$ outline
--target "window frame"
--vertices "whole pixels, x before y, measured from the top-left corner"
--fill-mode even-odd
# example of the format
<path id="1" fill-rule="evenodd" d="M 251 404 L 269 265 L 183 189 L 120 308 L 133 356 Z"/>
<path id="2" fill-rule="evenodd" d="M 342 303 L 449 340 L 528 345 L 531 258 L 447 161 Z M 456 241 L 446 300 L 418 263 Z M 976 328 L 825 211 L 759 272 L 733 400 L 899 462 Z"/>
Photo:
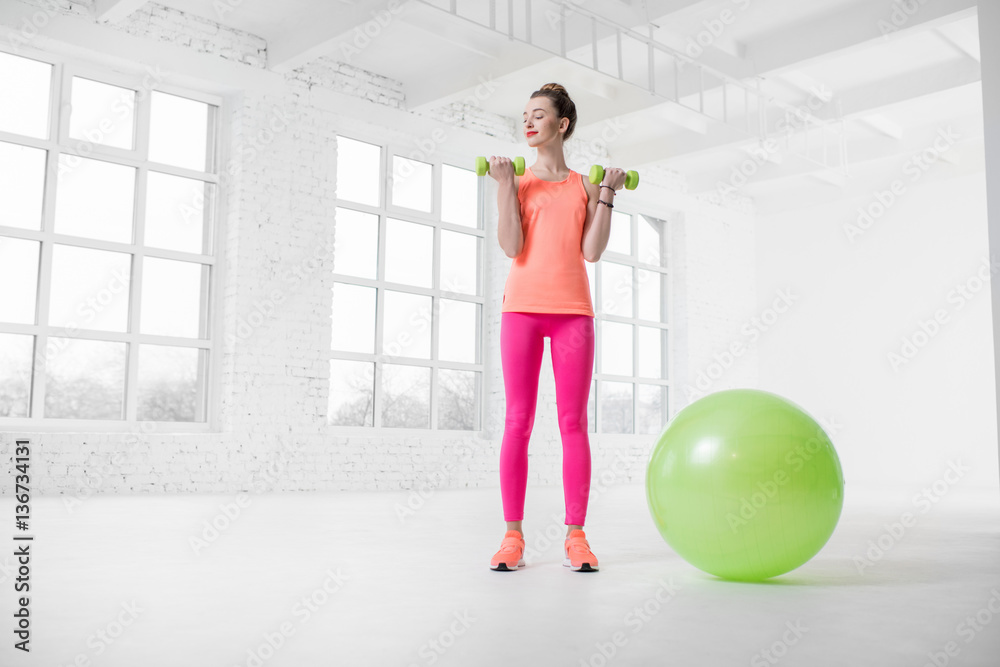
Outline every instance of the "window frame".
<path id="1" fill-rule="evenodd" d="M 223 313 L 224 251 L 228 190 L 221 166 L 229 163 L 229 139 L 225 131 L 230 105 L 224 96 L 150 79 L 150 68 L 131 65 L 114 68 L 24 46 L 16 50 L 0 49 L 3 53 L 47 63 L 52 66 L 49 96 L 48 138 L 42 139 L 0 131 L 0 141 L 46 150 L 45 180 L 40 231 L 0 225 L 0 235 L 40 242 L 40 250 L 34 324 L 1 323 L 0 332 L 34 336 L 31 364 L 30 415 L 26 417 L 0 417 L 0 429 L 10 431 L 108 433 L 130 432 L 153 433 L 220 432 Z M 64 337 L 126 343 L 123 420 L 45 417 L 44 410 L 45 372 L 39 372 L 39 359 L 44 357 L 49 338 Z M 52 275 L 52 248 L 56 244 L 126 253 L 130 255 L 129 327 L 123 332 L 52 326 L 48 323 Z M 133 218 L 134 237 L 128 244 L 55 233 L 54 225 L 57 179 L 61 153 L 123 165 L 136 169 Z M 157 172 L 190 178 L 214 185 L 215 191 L 210 253 L 206 254 L 144 247 L 147 173 L 151 168 Z M 137 420 L 138 394 L 138 349 L 143 344 L 201 349 L 208 353 L 208 364 L 198 363 L 199 383 L 205 371 L 208 375 L 199 389 L 204 391 L 205 420 L 196 422 Z M 183 338 L 140 333 L 143 259 L 147 256 L 198 263 L 210 278 L 202 287 L 201 302 L 209 311 L 204 323 L 207 338 Z M 148 157 L 151 102 L 153 90 L 216 106 L 213 119 L 208 128 L 212 151 L 205 172 L 150 161 Z M 69 137 L 69 109 L 73 76 L 135 90 L 135 148 L 128 150 Z"/>
<path id="2" fill-rule="evenodd" d="M 663 407 L 663 422 L 656 433 L 661 432 L 670 418 L 670 405 L 673 399 L 671 352 L 673 345 L 670 316 L 658 323 L 638 317 L 639 309 L 638 271 L 643 270 L 662 276 L 665 284 L 661 291 L 661 305 L 668 314 L 673 301 L 673 277 L 670 238 L 670 218 L 632 210 L 628 203 L 620 208 L 617 202 L 614 211 L 630 216 L 630 255 L 606 250 L 600 260 L 610 259 L 615 263 L 629 266 L 632 274 L 631 302 L 633 317 L 605 313 L 603 307 L 603 268 L 601 260 L 594 264 L 595 324 L 595 372 L 591 389 L 595 410 L 592 434 L 607 437 L 648 437 L 655 434 L 635 432 L 638 403 L 636 385 L 652 385 L 661 386 L 665 392 Z M 632 325 L 632 376 L 618 375 L 601 372 L 603 357 L 603 322 L 612 322 Z M 601 401 L 604 396 L 603 382 L 626 383 L 632 385 L 632 433 L 621 433 L 603 431 Z M 639 365 L 639 326 L 656 328 L 666 333 L 666 342 L 661 344 L 661 378 L 652 378 L 638 375 Z M 663 222 L 667 246 L 666 255 L 659 266 L 640 261 L 638 231 L 642 216 Z"/>
<path id="3" fill-rule="evenodd" d="M 373 389 L 373 418 L 371 426 L 331 424 L 328 401 L 323 424 L 332 435 L 465 436 L 484 433 L 487 428 L 486 411 L 489 364 L 486 352 L 485 321 L 489 291 L 484 203 L 483 177 L 477 177 L 476 213 L 475 228 L 441 220 L 443 177 L 443 164 L 474 173 L 474 166 L 464 166 L 464 156 L 438 146 L 428 155 L 393 138 L 379 137 L 370 131 L 345 124 L 335 136 L 378 146 L 380 150 L 379 205 L 375 206 L 338 198 L 335 206 L 377 216 L 378 221 L 376 278 L 372 279 L 331 272 L 331 281 L 376 289 L 375 353 L 363 353 L 334 350 L 331 341 L 325 350 L 324 359 L 328 367 L 333 360 L 360 361 L 374 364 Z M 439 358 L 440 316 L 431 316 L 430 359 L 386 354 L 383 348 L 386 290 L 431 297 L 431 313 L 440 314 L 439 302 L 441 298 L 479 305 L 479 316 L 476 323 L 478 362 L 443 361 Z M 431 274 L 433 283 L 430 288 L 385 281 L 385 243 L 387 218 L 431 226 L 433 230 Z M 381 425 L 383 365 L 387 363 L 430 369 L 430 410 L 428 427 L 395 427 Z M 478 373 L 478 404 L 476 408 L 478 429 L 438 429 L 440 390 L 438 376 L 441 369 Z M 477 270 L 478 294 L 454 293 L 440 287 L 441 231 L 451 231 L 476 237 L 480 245 Z M 394 155 L 431 165 L 432 192 L 430 212 L 402 207 L 391 202 L 393 179 L 392 159 Z"/>

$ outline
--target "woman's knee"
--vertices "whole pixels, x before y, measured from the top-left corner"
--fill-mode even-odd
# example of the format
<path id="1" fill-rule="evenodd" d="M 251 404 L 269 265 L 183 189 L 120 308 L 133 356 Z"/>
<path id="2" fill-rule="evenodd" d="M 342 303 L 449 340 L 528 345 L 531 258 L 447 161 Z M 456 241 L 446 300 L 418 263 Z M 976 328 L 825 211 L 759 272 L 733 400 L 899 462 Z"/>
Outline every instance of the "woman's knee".
<path id="1" fill-rule="evenodd" d="M 508 412 L 505 419 L 505 435 L 509 434 L 513 437 L 526 439 L 529 438 L 533 428 L 534 415 L 523 413 L 514 413 Z"/>
<path id="2" fill-rule="evenodd" d="M 586 434 L 588 429 L 588 418 L 585 410 L 580 414 L 560 414 L 558 421 L 561 434 L 575 434 L 579 433 Z"/>

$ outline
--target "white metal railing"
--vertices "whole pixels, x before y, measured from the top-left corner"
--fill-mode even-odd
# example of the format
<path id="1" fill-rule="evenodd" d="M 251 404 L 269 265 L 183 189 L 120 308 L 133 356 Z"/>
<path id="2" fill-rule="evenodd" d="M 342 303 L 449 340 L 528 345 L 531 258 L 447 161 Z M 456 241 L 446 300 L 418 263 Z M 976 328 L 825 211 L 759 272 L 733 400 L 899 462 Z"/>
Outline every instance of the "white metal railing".
<path id="1" fill-rule="evenodd" d="M 773 135 L 768 126 L 769 114 L 779 114 L 794 120 L 783 134 L 787 151 L 824 168 L 847 175 L 846 128 L 842 119 L 824 120 L 805 110 L 776 99 L 762 91 L 759 77 L 753 86 L 718 70 L 698 62 L 686 54 L 652 38 L 652 25 L 648 36 L 576 5 L 572 0 L 489 0 L 414 0 L 420 3 L 501 34 L 513 41 L 519 41 L 644 90 L 655 97 L 678 104 L 690 110 L 740 130 L 763 142 Z M 632 39 L 645 54 L 647 76 L 641 84 L 626 77 L 626 55 L 623 51 L 623 39 Z M 657 53 L 671 60 L 673 86 L 657 86 Z M 688 104 L 681 90 L 681 72 L 689 72 L 697 92 L 697 105 Z M 613 46 L 615 64 L 611 73 L 600 67 L 599 53 Z M 731 89 L 744 98 L 742 120 L 730 112 Z M 721 92 L 721 114 L 707 103 L 706 94 L 718 96 Z M 589 28 L 567 29 L 571 21 L 589 23 Z M 590 50 L 590 63 L 584 62 L 573 55 Z M 548 20 L 548 26 L 539 24 L 538 17 Z M 497 16 L 505 4 L 505 16 Z M 567 49 L 567 37 L 575 43 Z M 550 44 L 557 41 L 559 47 L 555 48 Z"/>

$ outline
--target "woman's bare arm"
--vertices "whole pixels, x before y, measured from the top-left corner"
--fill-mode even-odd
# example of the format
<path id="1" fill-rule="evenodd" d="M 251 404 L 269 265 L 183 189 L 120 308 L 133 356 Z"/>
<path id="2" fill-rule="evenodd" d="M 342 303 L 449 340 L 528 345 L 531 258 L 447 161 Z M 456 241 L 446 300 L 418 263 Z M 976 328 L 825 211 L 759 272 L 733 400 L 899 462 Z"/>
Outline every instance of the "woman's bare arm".
<path id="1" fill-rule="evenodd" d="M 509 180 L 505 179 L 498 181 L 498 209 L 499 213 L 498 228 L 498 241 L 507 256 L 514 259 L 521 253 L 523 246 L 523 237 L 519 201 L 517 196 L 518 188 L 518 182 L 517 177 L 513 177 Z"/>

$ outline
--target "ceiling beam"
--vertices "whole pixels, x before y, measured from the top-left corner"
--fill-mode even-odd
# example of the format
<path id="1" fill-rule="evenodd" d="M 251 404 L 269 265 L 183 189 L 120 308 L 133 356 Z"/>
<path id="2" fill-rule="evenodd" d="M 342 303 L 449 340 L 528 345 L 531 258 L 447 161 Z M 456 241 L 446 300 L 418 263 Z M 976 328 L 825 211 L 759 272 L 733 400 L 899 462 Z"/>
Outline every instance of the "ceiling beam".
<path id="1" fill-rule="evenodd" d="M 940 37 L 953 46 L 958 53 L 963 53 L 977 62 L 981 60 L 979 39 L 975 23 L 971 21 L 963 21 L 940 27 L 936 31 Z"/>
<path id="2" fill-rule="evenodd" d="M 875 123 L 881 133 L 892 138 L 893 133 L 889 125 L 879 124 L 875 115 L 883 111 L 884 107 L 909 100 L 932 95 L 981 81 L 980 65 L 969 58 L 925 69 L 918 74 L 910 72 L 845 91 L 835 98 L 845 119 L 864 120 L 869 125 Z M 658 139 L 646 140 L 626 145 L 619 144 L 614 152 L 615 160 L 630 164 L 643 164 L 664 158 L 691 157 L 715 153 L 733 144 L 746 144 L 748 137 L 721 123 L 712 126 L 708 133 L 685 132 Z M 834 105 L 825 105 L 813 113 L 819 118 L 838 118 Z M 769 135 L 778 135 L 777 117 L 770 117 Z M 854 161 L 853 154 L 849 152 L 849 163 Z"/>
<path id="3" fill-rule="evenodd" d="M 826 88 L 823 82 L 797 69 L 789 69 L 778 74 L 772 79 L 777 79 L 787 84 L 801 92 L 806 93 L 810 96 L 814 96 L 824 103 L 828 103 L 833 97 L 833 92 Z"/>
<path id="4" fill-rule="evenodd" d="M 880 108 L 931 95 L 981 81 L 982 75 L 980 63 L 967 58 L 927 67 L 917 72 L 907 72 L 894 77 L 862 85 L 843 91 L 837 95 L 838 109 L 828 104 L 813 114 L 822 119 L 844 118 L 851 119 L 860 116 L 865 116 Z"/>
<path id="5" fill-rule="evenodd" d="M 974 113 L 955 117 L 943 126 L 939 122 L 909 129 L 901 140 L 883 135 L 858 141 L 848 147 L 851 169 L 857 172 L 864 169 L 864 165 L 883 161 L 898 168 L 896 177 L 905 181 L 914 177 L 917 172 L 912 168 L 904 170 L 903 165 L 907 161 L 922 173 L 932 169 L 937 161 L 959 165 L 958 152 L 953 149 L 959 145 L 981 143 L 983 135 L 982 119 L 980 115 Z M 766 162 L 757 165 L 753 174 L 747 178 L 749 186 L 766 182 L 818 173 L 820 169 L 808 162 L 790 158 L 781 167 Z M 728 164 L 718 169 L 689 175 L 689 184 L 693 192 L 715 189 L 719 183 L 729 183 L 735 165 Z M 939 140 L 949 130 L 953 130 L 957 138 L 950 145 Z"/>
<path id="6" fill-rule="evenodd" d="M 108 23 L 117 23 L 125 18 L 148 2 L 148 0 L 95 0 L 92 11 L 95 19 L 101 22 Z"/>
<path id="7" fill-rule="evenodd" d="M 766 215 L 829 204 L 839 206 L 846 201 L 872 202 L 874 190 L 883 189 L 892 184 L 881 177 L 886 167 L 873 161 L 866 176 L 856 175 L 837 187 L 819 188 L 802 187 L 802 176 L 796 176 L 789 180 L 777 179 L 768 184 L 766 193 L 752 195 L 754 209 L 758 215 Z M 982 177 L 985 167 L 984 153 L 971 146 L 963 146 L 952 152 L 956 154 L 964 151 L 970 159 L 959 160 L 949 165 L 934 165 L 920 176 L 919 183 L 920 188 L 926 188 L 937 182 L 974 175 Z M 842 223 L 847 239 L 856 238 L 853 234 L 860 230 L 855 216 L 848 216 Z M 901 179 L 907 188 L 903 196 L 912 188 L 913 184 L 905 179 Z M 818 173 L 808 175 L 815 179 Z"/>
<path id="8" fill-rule="evenodd" d="M 930 28 L 945 25 L 975 14 L 979 0 L 936 0 L 917 5 L 918 10 L 910 15 L 903 13 L 897 0 L 868 0 L 852 4 L 839 11 L 789 25 L 756 36 L 752 42 L 746 44 L 746 56 L 754 71 L 763 74 L 773 74 L 793 66 L 798 66 L 820 58 L 829 58 L 839 52 L 876 40 L 889 41 L 910 30 Z M 904 17 L 893 22 L 893 18 L 899 15 Z"/>
<path id="9" fill-rule="evenodd" d="M 645 5 L 645 13 L 649 15 L 651 22 L 656 24 L 667 21 L 673 15 L 684 12 L 700 12 L 716 8 L 729 7 L 733 6 L 733 0 L 634 0 Z"/>
<path id="10" fill-rule="evenodd" d="M 730 43 L 718 39 L 699 53 L 695 60 L 732 77 L 746 81 L 758 76 L 774 75 L 787 69 L 877 40 L 894 39 L 906 31 L 958 24 L 956 19 L 974 16 L 979 0 L 936 0 L 919 5 L 919 10 L 910 15 L 901 11 L 899 0 L 866 0 L 808 20 L 790 24 L 756 36 L 750 41 Z M 720 12 L 727 8 L 734 12 L 739 10 L 731 0 L 705 0 L 698 2 L 687 0 L 648 0 L 653 25 L 671 26 L 671 14 L 681 14 L 690 10 Z M 656 37 L 662 43 L 686 53 L 693 42 L 694 36 L 660 27 Z M 967 30 L 956 30 L 946 33 L 957 48 L 978 54 L 978 37 Z"/>
<path id="11" fill-rule="evenodd" d="M 295 20 L 268 41 L 268 68 L 275 72 L 283 73 L 296 69 L 317 58 L 328 55 L 339 61 L 349 62 L 351 49 L 362 50 L 397 19 L 406 0 L 356 0 L 352 2 L 319 2 L 312 4 L 309 11 L 299 13 Z"/>
<path id="12" fill-rule="evenodd" d="M 888 137 L 895 139 L 901 139 L 903 132 L 903 128 L 901 124 L 891 120 L 882 113 L 874 113 L 860 117 L 860 120 L 873 129 Z"/>

